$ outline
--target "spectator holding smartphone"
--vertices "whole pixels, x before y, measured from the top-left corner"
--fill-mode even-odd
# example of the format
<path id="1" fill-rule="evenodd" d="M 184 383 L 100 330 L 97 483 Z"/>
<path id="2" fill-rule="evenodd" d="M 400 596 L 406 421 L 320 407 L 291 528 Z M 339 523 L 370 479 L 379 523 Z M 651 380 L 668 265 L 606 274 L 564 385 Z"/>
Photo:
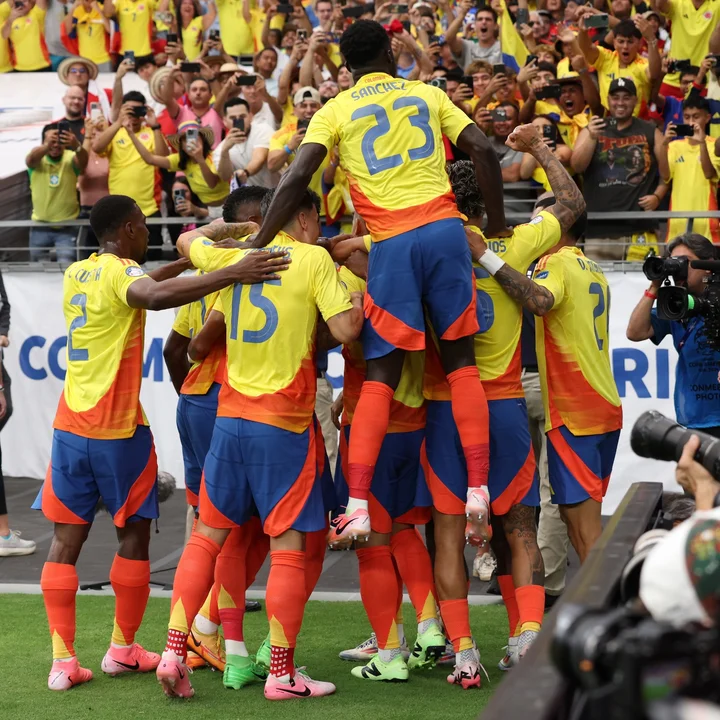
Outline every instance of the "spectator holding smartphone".
<path id="1" fill-rule="evenodd" d="M 105 15 L 102 8 L 96 0 L 75 0 L 70 13 L 64 17 L 62 30 L 64 42 L 73 48 L 73 54 L 89 59 L 96 65 L 101 72 L 111 72 L 112 68 L 108 49 L 111 30 L 109 18 Z"/>
<path id="2" fill-rule="evenodd" d="M 168 35 L 168 43 L 175 42 L 181 45 L 187 61 L 191 62 L 196 60 L 201 53 L 202 49 L 204 33 L 208 31 L 215 21 L 217 14 L 215 3 L 211 1 L 207 3 L 207 12 L 203 14 L 198 0 L 176 0 L 175 4 L 177 23 L 176 39 Z"/>
<path id="3" fill-rule="evenodd" d="M 503 182 L 517 182 L 520 178 L 520 170 L 523 153 L 512 149 L 505 144 L 506 140 L 518 124 L 518 107 L 510 102 L 505 102 L 489 112 L 492 120 L 492 135 L 489 139 L 501 165 Z"/>
<path id="4" fill-rule="evenodd" d="M 166 142 L 176 151 L 167 156 L 153 155 L 130 128 L 129 136 L 139 154 L 147 164 L 172 172 L 182 171 L 185 175 L 192 191 L 208 209 L 208 215 L 212 220 L 222 216 L 222 205 L 230 190 L 229 183 L 221 179 L 218 175 L 211 151 L 214 138 L 211 128 L 201 126 L 197 121 L 190 121 L 180 125 L 178 133 L 168 137 Z"/>
<path id="5" fill-rule="evenodd" d="M 176 177 L 172 185 L 172 200 L 174 209 L 178 216 L 185 217 L 192 217 L 199 220 L 208 218 L 208 209 L 194 203 L 191 190 L 186 177 Z"/>
<path id="6" fill-rule="evenodd" d="M 705 129 L 710 119 L 708 101 L 700 97 L 688 97 L 683 104 L 683 125 L 668 123 L 661 148 L 667 157 L 667 174 L 662 177 L 666 183 L 671 184 L 670 209 L 680 211 L 701 211 L 717 209 L 717 184 L 720 160 L 714 149 L 714 139 L 706 136 Z M 706 218 L 693 220 L 692 232 L 708 238 L 715 244 L 720 244 L 720 222 L 716 219 Z M 687 221 L 683 219 L 671 219 L 668 223 L 668 240 L 686 232 Z"/>
<path id="7" fill-rule="evenodd" d="M 78 176 L 84 172 L 89 156 L 64 121 L 44 126 L 42 133 L 42 144 L 30 151 L 25 161 L 29 172 L 33 208 L 32 220 L 49 224 L 47 228 L 30 228 L 30 260 L 36 262 L 47 256 L 49 248 L 55 247 L 57 262 L 69 264 L 76 260 L 75 240 L 77 235 L 77 228 L 61 226 L 63 221 L 76 219 L 80 212 L 76 188 Z"/>
<path id="8" fill-rule="evenodd" d="M 541 135 L 545 144 L 549 147 L 555 157 L 562 163 L 564 167 L 569 168 L 573 151 L 565 145 L 559 132 L 557 124 L 551 116 L 542 115 L 535 117 L 532 121 L 532 125 L 536 127 Z M 520 178 L 526 180 L 531 178 L 542 187 L 542 191 L 551 192 L 551 188 L 546 173 L 534 156 L 529 153 L 523 153 L 520 171 Z"/>
<path id="9" fill-rule="evenodd" d="M 144 96 L 135 90 L 123 95 L 123 102 L 118 119 L 96 137 L 92 144 L 92 148 L 98 155 L 109 158 L 109 189 L 111 194 L 122 194 L 130 196 L 137 204 L 146 217 L 160 217 L 158 198 L 155 193 L 156 183 L 156 169 L 144 161 L 130 137 L 130 133 L 136 135 L 139 142 L 145 146 L 149 152 L 159 155 L 167 155 L 168 151 L 162 132 L 153 111 L 147 108 Z M 162 235 L 160 225 L 149 225 L 149 245 L 148 260 L 161 260 Z"/>
<path id="10" fill-rule="evenodd" d="M 63 61 L 58 68 L 58 77 L 63 84 L 70 87 L 79 87 L 83 92 L 85 96 L 84 115 L 91 115 L 92 104 L 99 104 L 102 114 L 109 120 L 111 116 L 111 108 L 112 92 L 108 89 L 102 89 L 96 81 L 98 73 L 98 66 L 92 61 L 86 58 L 71 56 Z M 60 110 L 53 114 L 59 114 Z"/>
<path id="11" fill-rule="evenodd" d="M 65 111 L 63 119 L 75 136 L 79 143 L 83 143 L 85 131 L 85 95 L 80 87 L 75 86 L 67 87 L 63 100 Z"/>
<path id="12" fill-rule="evenodd" d="M 51 65 L 45 42 L 44 26 L 47 9 L 47 0 L 11 0 L 12 8 L 0 32 L 3 39 L 9 40 L 12 52 L 14 71 L 34 71 L 50 69 Z"/>
<path id="13" fill-rule="evenodd" d="M 688 93 L 688 97 L 698 98 L 704 95 L 707 82 L 710 78 L 710 73 L 714 77 L 716 87 L 720 76 L 720 65 L 717 63 L 720 58 L 716 55 L 712 55 L 705 58 L 701 64 L 697 76 L 691 85 Z M 720 155 L 720 141 L 716 141 L 720 136 L 720 98 L 716 96 L 713 98 L 707 98 L 708 105 L 711 116 L 708 132 L 710 136 L 716 139 L 715 151 Z M 720 51 L 720 26 L 716 29 L 717 39 L 717 50 Z"/>
<path id="14" fill-rule="evenodd" d="M 237 184 L 272 188 L 276 186 L 279 180 L 279 174 L 270 171 L 267 165 L 268 154 L 273 131 L 271 127 L 253 114 L 247 101 L 236 97 L 225 104 L 224 125 L 228 132 L 222 144 L 215 149 L 213 157 L 220 178 L 228 183 L 234 178 Z"/>

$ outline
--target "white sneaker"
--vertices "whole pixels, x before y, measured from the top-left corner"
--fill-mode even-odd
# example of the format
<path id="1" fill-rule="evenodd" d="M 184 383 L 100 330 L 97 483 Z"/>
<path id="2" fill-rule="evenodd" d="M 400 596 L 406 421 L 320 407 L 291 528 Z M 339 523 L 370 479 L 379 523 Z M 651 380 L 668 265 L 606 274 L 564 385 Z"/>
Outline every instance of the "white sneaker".
<path id="1" fill-rule="evenodd" d="M 518 663 L 518 643 L 519 637 L 509 637 L 505 656 L 498 662 L 498 668 L 502 671 L 508 671 Z"/>
<path id="2" fill-rule="evenodd" d="M 476 555 L 473 564 L 473 575 L 484 582 L 490 581 L 497 566 L 497 561 L 489 551 L 481 555 Z"/>
<path id="3" fill-rule="evenodd" d="M 374 631 L 369 638 L 353 648 L 339 652 L 339 658 L 346 661 L 357 662 L 367 662 L 377 654 L 378 650 L 376 636 Z M 400 646 L 401 653 L 406 662 L 410 655 L 410 650 L 405 637 Z"/>
<path id="4" fill-rule="evenodd" d="M 34 541 L 24 540 L 20 538 L 21 532 L 10 529 L 10 537 L 6 538 L 0 537 L 0 557 L 17 556 L 21 556 L 33 554 L 36 549 L 36 544 Z"/>

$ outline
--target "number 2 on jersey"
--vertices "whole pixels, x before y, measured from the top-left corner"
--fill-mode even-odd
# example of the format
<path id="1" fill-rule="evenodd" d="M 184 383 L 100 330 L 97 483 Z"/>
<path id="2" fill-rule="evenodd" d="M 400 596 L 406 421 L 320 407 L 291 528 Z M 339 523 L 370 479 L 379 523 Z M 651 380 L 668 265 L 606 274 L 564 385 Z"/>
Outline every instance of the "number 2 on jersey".
<path id="1" fill-rule="evenodd" d="M 80 293 L 73 296 L 70 300 L 70 305 L 76 306 L 81 309 L 81 315 L 74 318 L 70 324 L 68 336 L 68 359 L 71 361 L 87 361 L 89 356 L 87 349 L 79 349 L 73 346 L 73 332 L 82 327 L 87 323 L 87 311 L 86 307 L 87 299 L 87 294 Z"/>
<path id="2" fill-rule="evenodd" d="M 609 337 L 609 308 L 610 300 L 609 287 L 607 290 L 607 302 L 606 302 L 604 290 L 600 283 L 595 282 L 590 284 L 589 289 L 589 294 L 598 296 L 598 300 L 593 312 L 593 324 L 597 345 L 599 350 L 603 351 L 604 342 L 600 337 L 598 333 L 598 320 L 600 320 L 605 313 L 606 319 L 606 337 Z"/>
<path id="3" fill-rule="evenodd" d="M 262 311 L 265 317 L 264 325 L 258 330 L 243 330 L 242 341 L 248 343 L 263 343 L 271 338 L 278 326 L 279 318 L 277 309 L 270 299 L 262 295 L 264 285 L 280 285 L 282 280 L 268 280 L 268 281 L 250 286 L 248 298 L 252 305 Z M 238 337 L 238 326 L 243 285 L 236 284 L 233 288 L 231 315 L 231 329 L 230 338 L 236 341 Z"/>
<path id="4" fill-rule="evenodd" d="M 369 129 L 362 138 L 361 148 L 370 176 L 402 165 L 403 161 L 402 155 L 395 154 L 382 158 L 378 158 L 374 147 L 377 140 L 391 131 L 391 125 L 385 108 L 377 104 L 370 104 L 354 111 L 351 117 L 353 121 L 366 117 L 374 117 L 377 124 Z M 393 104 L 393 110 L 409 107 L 417 108 L 417 114 L 408 116 L 408 120 L 412 126 L 421 129 L 425 137 L 425 141 L 422 146 L 410 149 L 408 155 L 410 161 L 420 160 L 431 156 L 435 151 L 435 141 L 432 129 L 429 123 L 430 115 L 427 103 L 419 97 L 399 97 Z"/>

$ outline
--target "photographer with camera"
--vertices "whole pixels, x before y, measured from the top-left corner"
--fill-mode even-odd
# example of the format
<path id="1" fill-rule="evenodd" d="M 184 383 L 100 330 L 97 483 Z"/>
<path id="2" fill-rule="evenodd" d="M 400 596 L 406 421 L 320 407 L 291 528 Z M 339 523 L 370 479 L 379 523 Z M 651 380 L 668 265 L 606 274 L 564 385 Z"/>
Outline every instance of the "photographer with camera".
<path id="1" fill-rule="evenodd" d="M 626 333 L 629 341 L 638 342 L 649 339 L 657 346 L 666 335 L 671 335 L 678 354 L 675 383 L 674 400 L 677 421 L 690 428 L 702 429 L 706 433 L 720 437 L 720 386 L 717 381 L 720 368 L 720 350 L 710 347 L 704 335 L 706 319 L 700 314 L 691 315 L 682 309 L 688 306 L 691 297 L 696 305 L 695 299 L 706 291 L 706 281 L 711 275 L 710 271 L 693 268 L 689 262 L 696 260 L 716 260 L 716 249 L 708 239 L 695 233 L 679 235 L 667 245 L 665 258 L 651 256 L 646 259 L 643 269 L 651 284 L 631 314 Z M 667 320 L 668 310 L 672 317 L 681 316 L 679 320 Z M 670 276 L 675 280 L 675 287 L 668 286 Z M 657 299 L 659 307 L 652 309 Z"/>

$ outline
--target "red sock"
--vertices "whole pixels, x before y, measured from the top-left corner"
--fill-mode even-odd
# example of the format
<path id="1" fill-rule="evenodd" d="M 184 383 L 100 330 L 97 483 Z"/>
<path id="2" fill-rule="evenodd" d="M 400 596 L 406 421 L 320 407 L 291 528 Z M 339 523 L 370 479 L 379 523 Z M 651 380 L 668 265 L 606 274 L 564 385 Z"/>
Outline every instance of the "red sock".
<path id="1" fill-rule="evenodd" d="M 472 638 L 470 628 L 468 603 L 467 599 L 455 599 L 451 600 L 439 600 L 440 611 L 445 629 L 447 635 L 452 643 L 456 653 L 472 647 Z"/>
<path id="2" fill-rule="evenodd" d="M 315 588 L 323 569 L 323 565 L 327 543 L 327 527 L 318 531 L 306 533 L 305 544 L 305 568 L 306 596 L 308 600 Z"/>
<path id="3" fill-rule="evenodd" d="M 452 412 L 457 427 L 466 461 L 468 474 L 468 487 L 486 486 L 489 469 L 489 412 L 486 398 L 477 367 L 473 365 L 451 372 L 447 377 L 450 387 Z"/>
<path id="4" fill-rule="evenodd" d="M 366 380 L 363 384 L 354 415 L 350 434 L 348 475 L 347 480 L 350 497 L 367 501 L 375 465 L 389 424 L 390 408 L 394 390 L 384 383 Z"/>
<path id="5" fill-rule="evenodd" d="M 498 575 L 497 578 L 501 593 L 506 609 L 508 616 L 509 634 L 510 638 L 514 636 L 518 627 L 520 617 L 514 584 L 512 575 Z"/>
<path id="6" fill-rule="evenodd" d="M 357 548 L 359 568 L 361 598 L 370 622 L 377 639 L 378 647 L 383 650 L 399 648 L 399 640 L 395 619 L 398 607 L 397 601 L 398 583 L 394 564 L 389 546 L 376 546 L 367 548 Z"/>
<path id="7" fill-rule="evenodd" d="M 215 565 L 221 547 L 211 539 L 194 531 L 184 550 L 177 569 L 174 580 L 167 644 L 165 650 L 172 650 L 184 660 L 187 653 L 186 645 L 188 633 L 196 614 L 201 607 L 212 585 Z"/>
<path id="8" fill-rule="evenodd" d="M 270 626 L 271 648 L 271 674 L 276 677 L 294 673 L 293 657 L 298 634 L 301 627 L 306 599 L 305 576 L 305 553 L 301 551 L 271 551 L 271 564 L 266 593 L 266 608 Z"/>
<path id="9" fill-rule="evenodd" d="M 539 631 L 542 624 L 544 613 L 545 596 L 544 587 L 536 585 L 525 585 L 515 589 L 515 593 L 519 613 L 520 631 L 531 630 Z"/>
<path id="10" fill-rule="evenodd" d="M 401 577 L 407 587 L 411 601 L 415 609 L 418 623 L 428 619 L 436 617 L 436 596 L 432 568 L 428 551 L 419 534 L 414 528 L 409 528 L 393 535 L 390 547 Z"/>
<path id="11" fill-rule="evenodd" d="M 246 575 L 245 562 L 249 534 L 244 526 L 232 529 L 217 558 L 215 576 L 218 587 L 218 601 L 219 617 L 223 627 L 223 634 L 226 640 L 243 641 L 243 622 L 245 610 Z"/>
<path id="12" fill-rule="evenodd" d="M 253 517 L 244 525 L 248 528 L 249 538 L 247 546 L 245 564 L 246 570 L 246 587 L 248 588 L 253 584 L 257 574 L 264 563 L 269 553 L 269 537 L 264 533 L 261 521 L 258 517 Z"/>
<path id="13" fill-rule="evenodd" d="M 150 560 L 145 561 L 125 559 L 116 554 L 110 572 L 110 582 L 115 595 L 115 615 L 112 642 L 118 645 L 128 646 L 133 644 L 136 633 L 142 621 L 150 591 L 149 585 L 150 577 Z"/>
<path id="14" fill-rule="evenodd" d="M 74 643 L 76 627 L 76 595 L 78 588 L 78 576 L 74 566 L 62 563 L 46 562 L 43 567 L 41 578 L 41 587 L 48 620 L 52 643 L 53 659 L 63 659 L 75 656 Z"/>

